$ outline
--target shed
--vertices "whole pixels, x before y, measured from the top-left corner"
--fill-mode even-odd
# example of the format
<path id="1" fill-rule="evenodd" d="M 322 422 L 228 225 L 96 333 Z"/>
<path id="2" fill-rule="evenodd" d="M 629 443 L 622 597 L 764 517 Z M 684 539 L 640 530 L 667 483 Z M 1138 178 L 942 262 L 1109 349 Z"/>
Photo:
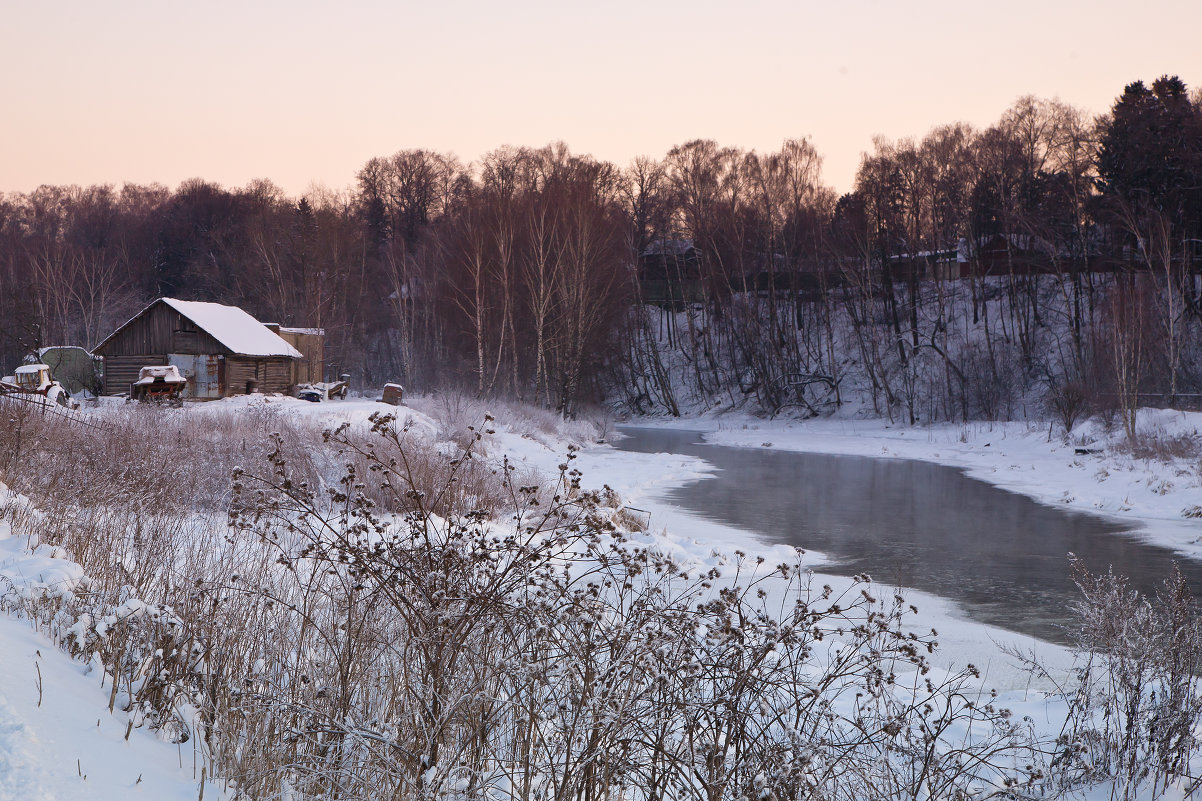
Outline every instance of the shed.
<path id="1" fill-rule="evenodd" d="M 303 359 L 293 362 L 292 384 L 296 386 L 324 382 L 324 346 L 325 330 L 320 328 L 308 328 L 286 327 L 271 323 L 264 323 L 266 327 L 279 335 L 282 339 L 301 352 Z"/>
<path id="2" fill-rule="evenodd" d="M 137 379 L 141 368 L 151 365 L 174 365 L 187 380 L 186 398 L 217 398 L 253 392 L 289 393 L 294 385 L 294 363 L 305 360 L 302 353 L 241 308 L 214 303 L 161 298 L 149 305 L 102 341 L 93 351 L 105 361 L 105 395 L 122 394 Z"/>
<path id="3" fill-rule="evenodd" d="M 77 395 L 86 392 L 96 396 L 100 392 L 100 379 L 97 373 L 97 366 L 92 354 L 83 348 L 76 346 L 54 346 L 40 348 L 36 353 L 26 357 L 26 363 L 43 363 L 49 366 L 52 374 L 70 394 Z"/>

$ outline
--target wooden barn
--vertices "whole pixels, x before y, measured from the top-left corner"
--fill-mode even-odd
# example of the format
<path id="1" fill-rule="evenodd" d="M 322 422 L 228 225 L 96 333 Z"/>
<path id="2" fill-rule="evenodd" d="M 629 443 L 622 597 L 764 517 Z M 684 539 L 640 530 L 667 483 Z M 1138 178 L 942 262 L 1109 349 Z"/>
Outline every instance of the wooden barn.
<path id="1" fill-rule="evenodd" d="M 321 339 L 312 328 L 295 335 L 296 341 L 317 350 L 309 356 L 240 308 L 213 303 L 159 298 L 97 345 L 92 352 L 105 360 L 104 393 L 112 396 L 127 392 L 143 366 L 174 365 L 187 380 L 185 398 L 217 398 L 256 392 L 289 394 L 299 381 L 315 369 L 320 381 Z"/>

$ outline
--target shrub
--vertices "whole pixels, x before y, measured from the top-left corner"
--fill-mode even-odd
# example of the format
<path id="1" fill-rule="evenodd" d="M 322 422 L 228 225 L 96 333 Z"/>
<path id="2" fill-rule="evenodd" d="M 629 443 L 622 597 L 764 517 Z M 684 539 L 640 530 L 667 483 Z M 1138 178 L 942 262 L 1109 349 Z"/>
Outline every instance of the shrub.
<path id="1" fill-rule="evenodd" d="M 1162 430 L 1140 431 L 1135 438 L 1126 438 L 1115 447 L 1116 451 L 1138 459 L 1166 462 L 1177 460 L 1196 460 L 1202 456 L 1202 437 L 1195 433 L 1170 434 Z"/>
<path id="2" fill-rule="evenodd" d="M 1063 694 L 1069 712 L 1051 764 L 1061 791 L 1108 785 L 1111 798 L 1158 798 L 1174 787 L 1192 792 L 1197 788 L 1196 731 L 1202 719 L 1202 622 L 1182 574 L 1176 566 L 1152 598 L 1132 589 L 1127 579 L 1112 572 L 1092 575 L 1074 560 L 1074 578 L 1083 596 L 1077 607 L 1075 685 Z"/>
<path id="3" fill-rule="evenodd" d="M 84 469 L 115 485 L 23 520 L 48 540 L 73 543 L 96 578 L 77 592 L 39 601 L 28 609 L 83 659 L 97 658 L 110 677 L 110 704 L 176 742 L 191 743 L 210 775 L 222 778 L 236 797 L 313 799 L 334 797 L 592 799 L 622 795 L 649 798 L 949 798 L 1039 790 L 1028 725 L 997 706 L 974 668 L 939 674 L 927 661 L 937 635 L 912 631 L 914 608 L 861 575 L 842 590 L 814 585 L 800 558 L 776 566 L 738 554 L 719 565 L 680 564 L 614 524 L 622 518 L 617 497 L 585 489 L 571 451 L 552 482 L 529 480 L 508 464 L 487 464 L 477 453 L 492 421 L 466 427 L 465 447 L 445 452 L 381 415 L 366 433 L 344 425 L 302 449 L 306 431 L 269 434 L 266 460 L 239 459 L 225 519 L 212 514 L 211 478 L 198 482 L 199 500 L 180 499 L 175 519 L 122 509 L 121 473 L 100 460 Z M 266 418 L 215 430 L 209 469 L 241 452 L 242 425 L 268 431 Z M 154 480 L 130 490 L 163 500 L 184 489 Z M 55 484 L 32 475 L 21 480 L 54 500 Z M 129 460 L 151 459 L 162 452 L 149 448 L 130 453 Z M 156 423 L 165 430 L 180 422 L 168 416 Z M 82 436 L 81 454 L 99 446 Z"/>
<path id="4" fill-rule="evenodd" d="M 1014 768 L 1015 753 L 1027 746 L 1027 731 L 977 687 L 975 668 L 936 678 L 925 658 L 935 639 L 905 632 L 906 605 L 900 596 L 878 601 L 866 575 L 842 593 L 813 587 L 798 563 L 769 566 L 738 554 L 727 570 L 691 568 L 633 543 L 612 524 L 601 495 L 583 490 L 570 454 L 552 488 L 514 484 L 510 467 L 502 468 L 513 511 L 511 520 L 495 525 L 489 511 L 446 502 L 459 475 L 475 462 L 471 445 L 451 458 L 443 484 L 430 487 L 409 467 L 408 442 L 389 417 L 376 417 L 374 445 L 335 430 L 329 440 L 367 460 L 366 473 L 353 466 L 324 494 L 292 477 L 286 460 L 273 452 L 268 473 L 239 475 L 231 519 L 238 532 L 253 532 L 273 554 L 286 590 L 248 590 L 245 603 L 282 605 L 288 647 L 274 650 L 254 674 L 281 677 L 231 700 L 241 723 L 239 765 L 225 765 L 246 783 L 253 765 L 269 765 L 254 793 L 267 795 L 285 782 L 293 793 L 414 797 L 599 798 L 633 791 L 650 798 L 689 796 L 726 799 L 814 794 L 835 798 L 950 797 L 984 786 L 1011 786 L 1036 779 Z M 287 731 L 287 740 L 248 736 L 249 732 Z M 383 503 L 368 495 L 371 485 L 383 493 Z"/>

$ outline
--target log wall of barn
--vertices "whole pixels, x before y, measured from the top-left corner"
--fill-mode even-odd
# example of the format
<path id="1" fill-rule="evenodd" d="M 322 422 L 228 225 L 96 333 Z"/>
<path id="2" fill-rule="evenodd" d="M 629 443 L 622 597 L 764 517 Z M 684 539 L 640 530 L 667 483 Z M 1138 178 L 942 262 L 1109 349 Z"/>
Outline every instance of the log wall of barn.
<path id="1" fill-rule="evenodd" d="M 96 348 L 95 353 L 104 358 L 104 395 L 119 395 L 129 391 L 129 385 L 137 380 L 141 367 L 167 364 L 167 353 L 192 354 L 221 354 L 225 349 L 217 341 L 166 303 L 158 302 L 131 321 Z"/>
<path id="2" fill-rule="evenodd" d="M 292 360 L 287 358 L 254 358 L 238 356 L 226 357 L 225 368 L 225 395 L 246 394 L 249 382 L 253 381 L 258 392 L 267 394 L 276 393 L 287 394 L 292 389 Z"/>
<path id="3" fill-rule="evenodd" d="M 315 333 L 308 329 L 293 329 L 281 328 L 277 333 L 283 339 L 303 354 L 303 359 L 294 361 L 292 365 L 292 384 L 316 383 L 324 380 L 324 334 Z"/>
<path id="4" fill-rule="evenodd" d="M 104 358 L 105 369 L 104 394 L 119 395 L 129 391 L 129 385 L 137 379 L 141 367 L 167 364 L 167 354 L 194 355 L 221 355 L 230 353 L 228 349 L 166 303 L 160 301 L 154 304 L 96 348 L 95 353 Z M 296 338 L 304 347 L 298 348 L 310 358 L 299 360 L 283 357 L 254 357 L 224 355 L 222 392 L 224 396 L 244 394 L 252 380 L 257 392 L 288 394 L 296 382 L 295 377 L 305 376 L 304 381 L 321 381 L 322 337 L 297 333 Z"/>
<path id="5" fill-rule="evenodd" d="M 167 359 L 165 354 L 142 354 L 129 356 L 106 356 L 104 362 L 104 395 L 118 395 L 128 392 L 131 384 L 138 379 L 141 368 L 146 366 L 166 364 Z"/>

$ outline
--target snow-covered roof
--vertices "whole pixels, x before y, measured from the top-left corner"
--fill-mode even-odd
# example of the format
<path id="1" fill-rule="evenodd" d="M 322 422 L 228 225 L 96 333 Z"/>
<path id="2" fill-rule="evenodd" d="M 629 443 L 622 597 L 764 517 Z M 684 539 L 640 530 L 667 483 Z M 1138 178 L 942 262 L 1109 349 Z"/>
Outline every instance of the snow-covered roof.
<path id="1" fill-rule="evenodd" d="M 16 368 L 14 375 L 32 374 L 44 370 L 50 369 L 48 365 L 44 364 L 28 364 L 26 365 L 22 365 Z"/>
<path id="2" fill-rule="evenodd" d="M 286 327 L 282 326 L 278 329 L 282 333 L 305 335 L 310 335 L 325 336 L 325 330 L 320 328 Z"/>
<path id="3" fill-rule="evenodd" d="M 685 256 L 694 246 L 694 241 L 690 238 L 684 238 L 674 239 L 663 238 L 652 241 L 643 251 L 643 256 Z"/>
<path id="4" fill-rule="evenodd" d="M 94 350 L 99 353 L 103 347 L 119 333 L 159 302 L 163 302 L 188 319 L 235 355 L 270 357 L 278 356 L 302 359 L 304 355 L 242 309 L 209 302 L 187 301 L 170 298 L 162 298 L 153 302 L 99 343 Z"/>
<path id="5" fill-rule="evenodd" d="M 81 352 L 90 358 L 91 354 L 83 347 L 77 346 L 63 345 L 65 346 L 51 346 L 39 348 L 36 353 L 40 356 L 44 356 L 48 353 L 55 351 L 79 351 Z"/>
<path id="6" fill-rule="evenodd" d="M 256 356 L 285 356 L 295 358 L 304 358 L 300 352 L 245 311 L 237 307 L 208 302 L 188 301 L 162 297 L 163 301 L 237 355 Z"/>

